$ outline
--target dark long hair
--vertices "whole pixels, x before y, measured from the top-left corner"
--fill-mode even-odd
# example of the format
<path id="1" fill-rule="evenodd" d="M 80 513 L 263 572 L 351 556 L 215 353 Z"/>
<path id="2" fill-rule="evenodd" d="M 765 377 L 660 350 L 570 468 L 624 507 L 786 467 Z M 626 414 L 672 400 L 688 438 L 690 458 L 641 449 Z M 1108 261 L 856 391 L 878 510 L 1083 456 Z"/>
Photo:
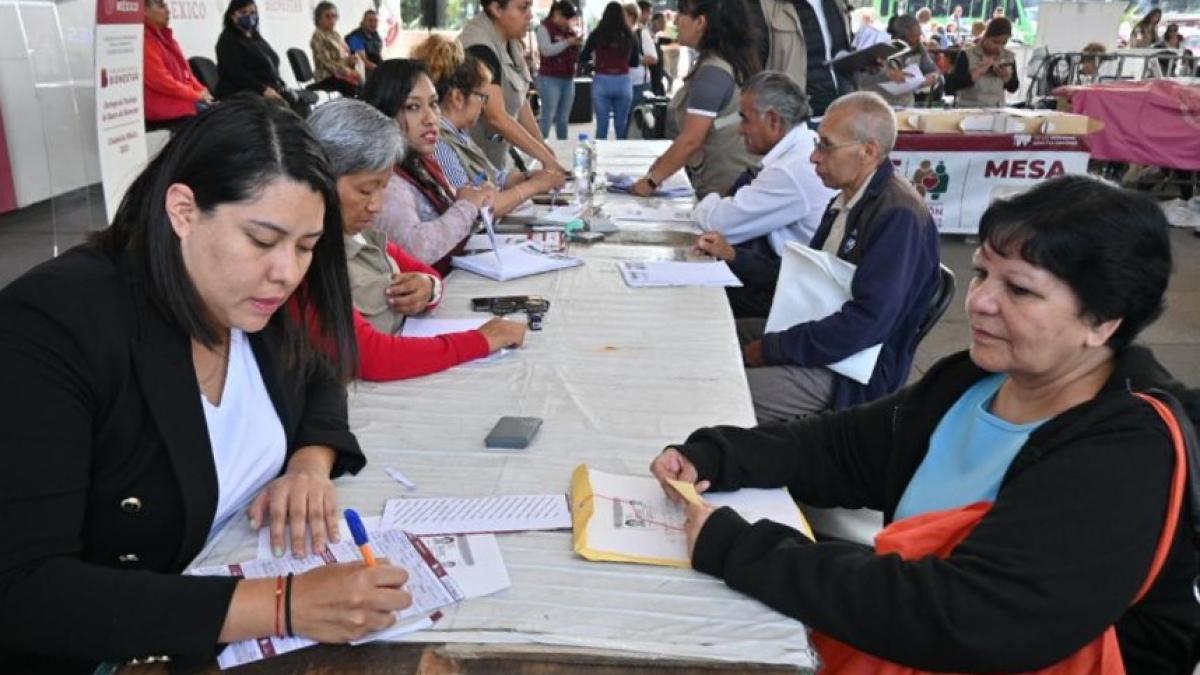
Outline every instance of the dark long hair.
<path id="1" fill-rule="evenodd" d="M 632 49 L 636 44 L 636 38 L 627 24 L 623 7 L 618 2 L 609 2 L 605 7 L 600 21 L 592 34 L 596 46 L 602 45 L 619 49 Z"/>
<path id="2" fill-rule="evenodd" d="M 259 97 L 235 97 L 192 118 L 177 129 L 173 137 L 128 188 L 110 228 L 100 233 L 94 241 L 115 256 L 128 256 L 142 269 L 148 297 L 174 326 L 205 346 L 214 346 L 220 338 L 184 265 L 179 239 L 171 225 L 165 206 L 166 192 L 173 183 L 189 186 L 201 213 L 208 214 L 221 205 L 253 199 L 273 180 L 285 178 L 304 184 L 321 195 L 325 206 L 323 233 L 314 247 L 311 265 L 295 293 L 306 312 L 276 311 L 269 323 L 282 331 L 284 365 L 304 368 L 325 353 L 344 382 L 353 376 L 358 360 L 336 182 L 325 154 L 300 117 Z M 321 347 L 316 349 L 313 338 L 318 337 Z"/>
<path id="3" fill-rule="evenodd" d="M 385 115 L 393 119 L 397 118 L 401 112 L 418 79 L 422 76 L 429 76 L 429 71 L 422 62 L 414 59 L 389 59 L 380 64 L 369 76 L 363 91 L 362 100 L 378 109 Z M 446 189 L 430 176 L 428 171 L 420 165 L 421 157 L 411 148 L 411 144 L 405 144 L 409 146 L 399 165 L 411 177 L 415 180 L 420 188 L 428 194 L 441 195 L 453 202 L 453 195 L 446 194 Z"/>
<path id="4" fill-rule="evenodd" d="M 232 31 L 239 33 L 242 31 L 237 26 L 232 17 L 233 14 L 248 5 L 255 4 L 254 0 L 230 0 L 223 16 L 223 25 L 225 30 Z M 258 31 L 256 27 L 253 33 L 257 35 Z"/>
<path id="5" fill-rule="evenodd" d="M 758 40 L 766 39 L 751 28 L 748 11 L 744 0 L 679 0 L 679 11 L 693 17 L 706 16 L 706 29 L 698 47 L 701 62 L 708 53 L 717 55 L 729 63 L 734 72 L 734 79 L 738 86 L 762 69 L 756 47 Z"/>

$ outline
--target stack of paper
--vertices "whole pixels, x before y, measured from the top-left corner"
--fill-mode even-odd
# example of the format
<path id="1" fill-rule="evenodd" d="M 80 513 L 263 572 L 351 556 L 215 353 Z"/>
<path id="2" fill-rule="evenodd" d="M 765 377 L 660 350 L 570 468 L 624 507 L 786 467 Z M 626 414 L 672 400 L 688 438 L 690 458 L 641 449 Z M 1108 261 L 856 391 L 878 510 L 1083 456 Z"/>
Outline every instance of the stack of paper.
<path id="1" fill-rule="evenodd" d="M 649 200 L 616 198 L 605 203 L 602 208 L 604 214 L 614 219 L 656 222 L 693 222 L 691 206 L 654 199 Z"/>
<path id="2" fill-rule="evenodd" d="M 724 261 L 708 262 L 654 261 L 648 262 L 622 261 L 617 264 L 626 285 L 636 288 L 655 287 L 699 286 L 706 287 L 742 287 L 742 283 L 732 272 Z"/>
<path id="3" fill-rule="evenodd" d="M 546 253 L 535 243 L 526 243 L 519 246 L 501 248 L 496 251 L 452 258 L 452 266 L 496 280 L 504 281 L 577 266 L 584 264 L 582 259 L 555 253 Z"/>
<path id="4" fill-rule="evenodd" d="M 590 469 L 582 464 L 573 473 L 571 485 L 574 550 L 587 560 L 630 562 L 690 568 L 684 526 L 686 517 L 684 508 L 668 498 L 659 482 L 651 476 L 616 475 Z M 811 529 L 786 489 L 744 489 L 733 492 L 697 494 L 692 484 L 677 482 L 672 485 L 688 502 L 705 501 L 715 506 L 729 506 L 750 522 L 767 519 L 795 528 L 811 539 Z"/>
<path id="5" fill-rule="evenodd" d="M 493 238 L 486 234 L 477 234 L 469 237 L 463 248 L 468 251 L 491 251 L 497 246 L 503 248 L 513 246 L 518 246 L 526 242 L 529 238 L 524 235 L 509 234 L 495 235 L 493 245 Z"/>
<path id="6" fill-rule="evenodd" d="M 616 193 L 631 193 L 632 188 L 636 181 L 633 177 L 627 174 L 607 173 L 608 191 Z M 695 194 L 694 189 L 686 185 L 673 185 L 663 184 L 652 196 L 669 198 L 678 197 L 690 197 Z"/>

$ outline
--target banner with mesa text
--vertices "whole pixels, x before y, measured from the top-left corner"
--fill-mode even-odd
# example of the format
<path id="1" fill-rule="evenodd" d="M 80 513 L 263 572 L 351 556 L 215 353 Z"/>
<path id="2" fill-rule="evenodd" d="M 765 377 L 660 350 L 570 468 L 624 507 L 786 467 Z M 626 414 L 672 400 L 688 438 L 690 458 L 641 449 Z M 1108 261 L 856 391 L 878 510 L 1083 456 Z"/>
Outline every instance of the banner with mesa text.
<path id="1" fill-rule="evenodd" d="M 1086 173 L 1089 154 L 1083 138 L 1072 136 L 1035 136 L 1016 134 L 901 134 L 891 155 L 896 171 L 909 180 L 923 197 L 942 234 L 976 235 L 982 214 L 993 201 L 1025 190 L 1041 182 L 1061 175 Z"/>
<path id="2" fill-rule="evenodd" d="M 110 223 L 127 188 L 144 166 L 147 158 L 144 124 L 143 99 L 143 0 L 97 0 L 96 24 L 94 46 L 96 119 L 99 156 L 107 219 Z"/>

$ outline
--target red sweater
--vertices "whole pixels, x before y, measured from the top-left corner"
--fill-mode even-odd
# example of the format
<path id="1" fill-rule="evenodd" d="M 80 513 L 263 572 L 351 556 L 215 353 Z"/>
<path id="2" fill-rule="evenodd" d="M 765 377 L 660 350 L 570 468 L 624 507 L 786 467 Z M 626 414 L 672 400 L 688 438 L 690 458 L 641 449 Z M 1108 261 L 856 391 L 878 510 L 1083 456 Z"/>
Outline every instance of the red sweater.
<path id="1" fill-rule="evenodd" d="M 147 121 L 169 120 L 196 114 L 196 104 L 207 90 L 193 75 L 178 43 L 174 38 L 170 28 L 157 29 L 149 24 L 144 24 L 144 113 Z"/>
<path id="2" fill-rule="evenodd" d="M 359 377 L 369 381 L 387 381 L 411 378 L 438 372 L 464 362 L 485 356 L 490 352 L 486 337 L 478 330 L 467 331 L 427 338 L 401 337 L 378 331 L 356 310 L 354 314 L 355 328 L 359 353 Z M 402 272 L 418 272 L 440 276 L 433 268 L 409 254 L 396 244 L 389 241 L 387 251 Z"/>

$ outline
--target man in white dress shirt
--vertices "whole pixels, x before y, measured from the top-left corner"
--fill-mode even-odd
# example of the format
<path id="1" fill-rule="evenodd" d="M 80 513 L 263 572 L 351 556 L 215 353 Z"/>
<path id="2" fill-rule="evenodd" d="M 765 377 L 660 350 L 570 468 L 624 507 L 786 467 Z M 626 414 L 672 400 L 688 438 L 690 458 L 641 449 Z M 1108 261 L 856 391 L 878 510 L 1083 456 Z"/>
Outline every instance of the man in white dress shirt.
<path id="1" fill-rule="evenodd" d="M 765 317 L 769 311 L 779 270 L 779 259 L 788 241 L 808 245 L 821 221 L 824 210 L 837 193 L 823 184 L 809 159 L 813 149 L 815 134 L 806 125 L 810 112 L 805 92 L 789 75 L 776 71 L 763 71 L 751 78 L 743 87 L 740 102 L 741 130 L 747 149 L 752 153 L 764 155 L 761 165 L 747 184 L 739 180 L 730 196 L 707 195 L 695 208 L 693 215 L 701 228 L 709 232 L 698 239 L 697 248 L 727 261 L 745 287 L 729 290 L 730 301 L 736 318 Z"/>

